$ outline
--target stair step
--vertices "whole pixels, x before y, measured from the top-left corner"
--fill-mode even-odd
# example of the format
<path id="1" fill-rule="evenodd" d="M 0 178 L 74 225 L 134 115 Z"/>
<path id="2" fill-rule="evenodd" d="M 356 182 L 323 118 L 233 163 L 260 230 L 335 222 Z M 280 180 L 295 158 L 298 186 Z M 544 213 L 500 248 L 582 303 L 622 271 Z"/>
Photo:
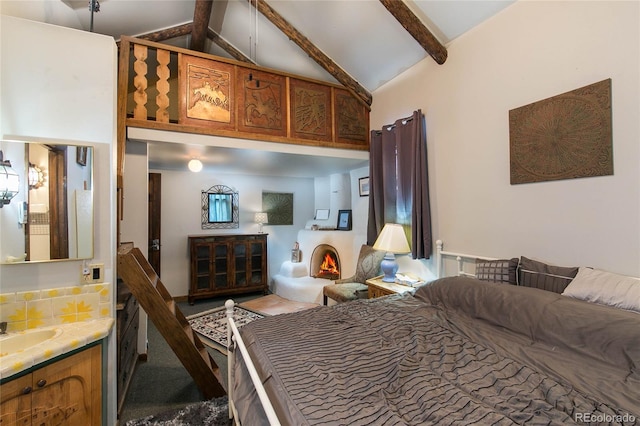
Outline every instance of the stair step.
<path id="1" fill-rule="evenodd" d="M 186 368 L 205 397 L 209 399 L 226 394 L 224 378 L 221 377 L 220 370 L 202 342 L 194 332 L 186 318 L 149 263 L 137 247 L 122 247 L 118 253 L 118 274 L 129 288 L 139 303 Z"/>

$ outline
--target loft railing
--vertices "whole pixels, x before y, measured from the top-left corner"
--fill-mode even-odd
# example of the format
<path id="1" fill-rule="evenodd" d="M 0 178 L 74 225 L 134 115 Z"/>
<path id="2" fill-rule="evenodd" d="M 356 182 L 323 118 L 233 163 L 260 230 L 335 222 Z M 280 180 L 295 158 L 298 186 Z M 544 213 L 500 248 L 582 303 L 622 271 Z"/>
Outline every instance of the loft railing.
<path id="1" fill-rule="evenodd" d="M 127 128 L 133 127 L 295 144 L 359 150 L 369 150 L 369 106 L 344 87 L 259 67 L 249 64 L 149 41 L 123 36 L 120 43 L 118 82 L 118 189 L 122 188 L 124 157 Z"/>

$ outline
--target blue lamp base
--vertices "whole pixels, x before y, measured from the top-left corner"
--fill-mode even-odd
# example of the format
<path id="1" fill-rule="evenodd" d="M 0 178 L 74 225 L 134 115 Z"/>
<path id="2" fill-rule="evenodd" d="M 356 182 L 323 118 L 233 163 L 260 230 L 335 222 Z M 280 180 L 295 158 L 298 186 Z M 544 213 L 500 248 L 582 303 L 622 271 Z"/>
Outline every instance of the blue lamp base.
<path id="1" fill-rule="evenodd" d="M 383 282 L 395 282 L 395 278 L 398 268 L 399 267 L 394 254 L 390 252 L 387 252 L 381 263 L 381 268 L 385 276 L 382 279 Z"/>

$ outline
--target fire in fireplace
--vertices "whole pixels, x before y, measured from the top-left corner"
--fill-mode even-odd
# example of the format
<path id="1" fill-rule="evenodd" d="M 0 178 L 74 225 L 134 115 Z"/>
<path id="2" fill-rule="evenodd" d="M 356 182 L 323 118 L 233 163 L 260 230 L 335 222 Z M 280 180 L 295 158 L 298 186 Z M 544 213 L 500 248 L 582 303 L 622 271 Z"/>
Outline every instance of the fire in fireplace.
<path id="1" fill-rule="evenodd" d="M 310 263 L 310 276 L 317 278 L 323 278 L 331 280 L 335 280 L 340 278 L 340 263 L 338 254 L 336 249 L 330 245 L 326 244 L 320 244 L 313 251 Z"/>

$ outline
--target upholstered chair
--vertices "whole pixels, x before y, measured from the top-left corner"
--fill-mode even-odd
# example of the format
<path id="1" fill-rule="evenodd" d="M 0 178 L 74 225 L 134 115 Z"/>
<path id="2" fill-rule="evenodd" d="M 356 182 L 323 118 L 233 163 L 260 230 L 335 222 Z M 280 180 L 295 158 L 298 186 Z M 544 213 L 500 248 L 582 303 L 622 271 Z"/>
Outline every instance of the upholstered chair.
<path id="1" fill-rule="evenodd" d="M 362 244 L 357 262 L 355 274 L 351 277 L 344 279 L 337 280 L 332 284 L 323 287 L 323 302 L 326 306 L 329 298 L 339 303 L 359 299 L 366 299 L 368 295 L 366 280 L 374 277 L 380 275 L 380 265 L 385 253 L 384 251 L 375 250 L 370 246 Z"/>

